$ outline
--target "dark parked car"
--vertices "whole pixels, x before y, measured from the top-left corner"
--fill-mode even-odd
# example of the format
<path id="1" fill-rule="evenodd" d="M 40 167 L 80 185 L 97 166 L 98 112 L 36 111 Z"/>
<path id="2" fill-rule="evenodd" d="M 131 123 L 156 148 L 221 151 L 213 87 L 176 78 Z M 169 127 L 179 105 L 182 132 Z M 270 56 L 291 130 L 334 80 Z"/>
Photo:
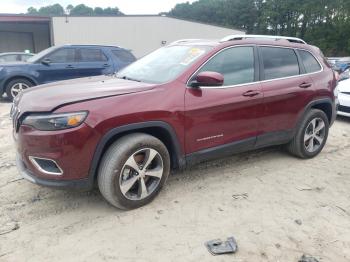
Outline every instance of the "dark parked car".
<path id="1" fill-rule="evenodd" d="M 311 158 L 319 154 L 326 142 L 329 128 L 336 116 L 336 108 L 334 91 L 337 81 L 334 73 L 318 48 L 309 45 L 298 38 L 247 36 L 231 36 L 219 41 L 179 41 L 162 48 L 142 58 L 119 72 L 117 76 L 102 76 L 47 85 L 23 92 L 14 102 L 12 109 L 14 139 L 17 144 L 17 165 L 23 176 L 31 182 L 46 186 L 92 188 L 96 179 L 102 195 L 114 206 L 126 209 L 139 207 L 151 201 L 157 194 L 165 182 L 171 169 L 178 168 L 201 161 L 243 151 L 274 145 L 285 144 L 290 153 L 300 158 Z"/>
<path id="2" fill-rule="evenodd" d="M 45 50 L 30 58 L 26 63 L 0 64 L 0 96 L 5 92 L 11 100 L 23 90 L 33 86 L 62 80 L 114 73 L 136 60 L 130 51 L 122 48 L 111 46 L 83 45 L 65 45 L 52 47 Z"/>
<path id="3" fill-rule="evenodd" d="M 33 56 L 35 55 L 31 53 L 21 52 L 8 52 L 6 53 L 0 53 L 0 63 L 17 62 L 24 62 L 26 61 Z"/>

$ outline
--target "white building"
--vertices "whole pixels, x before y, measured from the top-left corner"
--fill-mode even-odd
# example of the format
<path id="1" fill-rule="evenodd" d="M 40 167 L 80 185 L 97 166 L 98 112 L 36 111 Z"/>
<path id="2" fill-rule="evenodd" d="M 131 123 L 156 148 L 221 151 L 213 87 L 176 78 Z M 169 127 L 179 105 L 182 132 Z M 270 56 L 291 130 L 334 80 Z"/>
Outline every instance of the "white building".
<path id="1" fill-rule="evenodd" d="M 176 40 L 188 38 L 194 39 L 198 38 L 215 39 L 219 39 L 227 35 L 238 34 L 244 34 L 244 32 L 237 30 L 206 24 L 163 16 L 155 15 L 142 15 L 99 17 L 92 16 L 86 17 L 82 16 L 42 17 L 19 15 L 0 15 L 0 52 L 31 50 L 33 52 L 38 52 L 52 45 L 73 44 L 95 44 L 120 46 L 132 50 L 136 57 L 140 57 L 164 45 Z"/>

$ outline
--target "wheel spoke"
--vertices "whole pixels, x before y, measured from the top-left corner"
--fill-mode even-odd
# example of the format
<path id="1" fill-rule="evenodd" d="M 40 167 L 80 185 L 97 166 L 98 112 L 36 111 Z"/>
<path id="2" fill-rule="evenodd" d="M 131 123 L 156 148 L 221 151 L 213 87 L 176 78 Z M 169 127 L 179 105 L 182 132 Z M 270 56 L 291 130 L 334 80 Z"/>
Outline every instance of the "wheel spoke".
<path id="1" fill-rule="evenodd" d="M 314 132 L 315 131 L 316 123 L 316 119 L 313 119 L 310 123 L 312 126 L 312 131 Z"/>
<path id="2" fill-rule="evenodd" d="M 162 176 L 163 172 L 163 168 L 161 166 L 160 168 L 149 170 L 146 171 L 145 174 L 147 176 L 155 177 L 160 179 Z"/>
<path id="3" fill-rule="evenodd" d="M 133 177 L 127 180 L 120 185 L 120 188 L 123 194 L 125 195 L 132 187 L 136 182 L 138 179 L 138 177 L 136 176 Z"/>
<path id="4" fill-rule="evenodd" d="M 319 121 L 319 122 L 316 128 L 315 129 L 316 134 L 317 133 L 324 129 L 325 127 L 325 125 L 323 121 Z"/>
<path id="5" fill-rule="evenodd" d="M 140 169 L 134 158 L 134 155 L 130 156 L 126 163 L 125 164 L 125 165 L 130 167 L 136 171 L 139 172 L 140 170 Z"/>
<path id="6" fill-rule="evenodd" d="M 315 135 L 314 139 L 316 139 L 320 146 L 322 144 L 323 140 L 323 138 L 317 135 Z"/>
<path id="7" fill-rule="evenodd" d="M 305 134 L 304 138 L 304 142 L 305 142 L 309 141 L 312 137 L 312 135 L 310 134 Z"/>
<path id="8" fill-rule="evenodd" d="M 144 166 L 145 169 L 148 167 L 158 153 L 153 149 L 148 149 L 148 150 L 145 161 L 143 162 L 145 163 Z"/>
<path id="9" fill-rule="evenodd" d="M 310 139 L 309 143 L 307 147 L 307 148 L 309 152 L 313 152 L 314 148 L 314 138 L 313 138 L 311 139 Z"/>
<path id="10" fill-rule="evenodd" d="M 140 177 L 139 182 L 139 189 L 138 194 L 141 199 L 147 196 L 148 194 L 147 188 L 145 182 L 144 178 L 142 177 Z"/>

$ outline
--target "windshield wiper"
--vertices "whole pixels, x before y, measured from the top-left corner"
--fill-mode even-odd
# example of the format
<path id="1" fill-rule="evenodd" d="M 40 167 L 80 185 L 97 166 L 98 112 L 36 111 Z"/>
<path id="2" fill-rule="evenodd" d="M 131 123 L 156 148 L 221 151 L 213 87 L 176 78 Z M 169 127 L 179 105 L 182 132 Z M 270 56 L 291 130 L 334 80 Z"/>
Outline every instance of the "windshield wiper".
<path id="1" fill-rule="evenodd" d="M 124 80 L 128 80 L 132 81 L 141 82 L 141 80 L 136 79 L 129 77 L 125 76 L 119 77 L 121 76 L 117 76 L 117 78 L 124 79 Z"/>

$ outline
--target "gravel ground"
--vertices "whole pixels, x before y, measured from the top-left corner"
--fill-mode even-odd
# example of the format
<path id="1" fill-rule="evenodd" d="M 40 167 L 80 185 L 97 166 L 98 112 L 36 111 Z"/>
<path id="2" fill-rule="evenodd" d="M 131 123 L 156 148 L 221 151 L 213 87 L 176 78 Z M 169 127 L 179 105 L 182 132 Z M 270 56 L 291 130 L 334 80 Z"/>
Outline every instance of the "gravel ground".
<path id="1" fill-rule="evenodd" d="M 301 160 L 290 156 L 278 147 L 274 147 L 238 155 L 215 161 L 207 162 L 170 176 L 165 188 L 151 205 L 128 212 L 117 210 L 106 203 L 98 191 L 86 192 L 77 192 L 57 190 L 34 185 L 20 178 L 14 163 L 15 151 L 11 135 L 11 122 L 8 115 L 10 104 L 0 99 L 0 261 L 168 261 L 244 261 L 248 262 L 265 261 L 297 261 L 304 254 L 312 255 L 320 261 L 344 262 L 350 259 L 350 119 L 338 118 L 331 130 L 327 145 L 319 156 L 310 160 Z M 236 254 L 217 256 L 210 255 L 204 245 L 205 241 L 217 238 L 224 238 L 234 235 L 240 248 Z"/>

